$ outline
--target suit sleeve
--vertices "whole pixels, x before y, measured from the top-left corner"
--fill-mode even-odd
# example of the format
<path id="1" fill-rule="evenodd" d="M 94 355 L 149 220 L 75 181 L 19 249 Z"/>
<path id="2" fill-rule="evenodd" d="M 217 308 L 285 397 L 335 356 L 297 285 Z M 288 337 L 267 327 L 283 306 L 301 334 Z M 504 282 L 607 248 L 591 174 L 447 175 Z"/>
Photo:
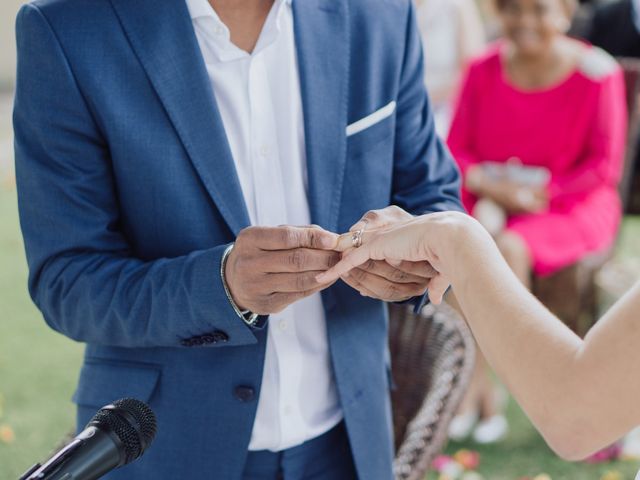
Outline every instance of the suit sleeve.
<path id="1" fill-rule="evenodd" d="M 452 210 L 463 210 L 459 197 L 460 185 L 460 174 L 447 148 L 436 134 L 434 120 L 424 83 L 423 66 L 423 55 L 420 37 L 416 22 L 413 2 L 410 3 L 406 32 L 406 46 L 401 74 L 397 110 L 394 161 L 392 202 L 413 214 Z"/>
<path id="2" fill-rule="evenodd" d="M 422 46 L 415 16 L 415 6 L 410 2 L 406 33 L 406 47 L 400 81 L 395 141 L 392 203 L 415 215 L 451 210 L 464 211 L 460 198 L 460 173 L 448 150 L 436 133 L 434 119 L 424 82 L 424 64 Z M 414 305 L 414 310 L 417 314 L 429 300 L 427 294 L 410 300 Z"/>
<path id="3" fill-rule="evenodd" d="M 189 344 L 185 340 L 206 335 L 204 346 L 241 345 L 257 342 L 252 332 L 235 314 L 226 297 L 221 281 L 220 264 L 225 245 L 192 253 L 182 257 L 144 261 L 134 256 L 131 247 L 119 226 L 119 211 L 108 147 L 77 83 L 60 43 L 42 11 L 33 5 L 22 7 L 17 19 L 18 68 L 14 116 L 16 170 L 20 217 L 29 268 L 29 290 L 34 301 L 52 328 L 77 341 L 123 347 L 178 347 Z"/>

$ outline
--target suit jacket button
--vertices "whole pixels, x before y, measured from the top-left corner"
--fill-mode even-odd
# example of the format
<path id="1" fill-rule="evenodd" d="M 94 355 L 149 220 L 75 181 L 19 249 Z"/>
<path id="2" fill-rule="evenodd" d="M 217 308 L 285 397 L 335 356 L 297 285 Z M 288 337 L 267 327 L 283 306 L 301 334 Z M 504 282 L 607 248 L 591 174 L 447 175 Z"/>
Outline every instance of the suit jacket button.
<path id="1" fill-rule="evenodd" d="M 255 388 L 248 386 L 237 386 L 235 389 L 235 397 L 242 402 L 248 402 L 252 401 L 255 397 Z"/>
<path id="2" fill-rule="evenodd" d="M 228 341 L 229 340 L 229 336 L 224 332 L 219 330 L 216 330 L 213 334 L 214 340 L 216 341 L 223 342 L 223 343 Z"/>

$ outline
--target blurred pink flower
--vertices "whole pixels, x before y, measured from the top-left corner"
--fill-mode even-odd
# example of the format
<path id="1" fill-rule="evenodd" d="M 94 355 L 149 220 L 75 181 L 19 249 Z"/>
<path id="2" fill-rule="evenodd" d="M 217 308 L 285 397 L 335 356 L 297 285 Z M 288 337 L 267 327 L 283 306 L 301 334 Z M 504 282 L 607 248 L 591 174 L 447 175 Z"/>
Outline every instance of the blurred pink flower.
<path id="1" fill-rule="evenodd" d="M 586 459 L 585 462 L 590 464 L 594 464 L 606 462 L 613 460 L 619 459 L 622 451 L 622 446 L 618 443 L 616 443 L 595 453 Z"/>

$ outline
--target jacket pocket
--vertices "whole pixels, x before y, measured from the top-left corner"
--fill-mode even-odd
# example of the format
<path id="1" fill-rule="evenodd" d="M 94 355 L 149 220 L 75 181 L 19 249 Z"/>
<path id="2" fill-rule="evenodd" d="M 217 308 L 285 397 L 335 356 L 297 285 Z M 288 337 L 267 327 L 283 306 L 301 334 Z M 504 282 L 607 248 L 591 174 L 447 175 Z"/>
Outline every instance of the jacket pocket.
<path id="1" fill-rule="evenodd" d="M 346 131 L 347 136 L 350 137 L 359 133 L 381 122 L 387 118 L 392 116 L 396 108 L 396 102 L 393 101 L 369 115 L 347 126 Z"/>
<path id="2" fill-rule="evenodd" d="M 347 137 L 347 152 L 349 157 L 357 157 L 372 150 L 386 140 L 390 139 L 393 136 L 395 123 L 395 115 L 390 115 L 365 129 Z"/>
<path id="3" fill-rule="evenodd" d="M 156 389 L 161 373 L 161 367 L 157 365 L 103 360 L 99 359 L 87 359 L 81 369 L 78 387 L 72 399 L 78 406 L 88 406 L 100 408 L 122 398 L 129 397 L 148 403 Z"/>

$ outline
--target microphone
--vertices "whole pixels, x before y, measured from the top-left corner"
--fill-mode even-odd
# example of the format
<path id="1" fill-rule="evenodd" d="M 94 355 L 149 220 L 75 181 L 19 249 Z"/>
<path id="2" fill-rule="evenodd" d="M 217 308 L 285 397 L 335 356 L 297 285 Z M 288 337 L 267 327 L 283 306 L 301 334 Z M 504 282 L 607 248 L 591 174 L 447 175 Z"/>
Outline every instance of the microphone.
<path id="1" fill-rule="evenodd" d="M 76 436 L 73 441 L 54 455 L 43 465 L 37 464 L 30 468 L 19 480 L 96 480 L 110 471 L 134 461 L 142 455 L 154 439 L 157 430 L 155 414 L 145 403 L 135 399 L 125 398 L 116 401 L 100 409 L 81 433 Z"/>

